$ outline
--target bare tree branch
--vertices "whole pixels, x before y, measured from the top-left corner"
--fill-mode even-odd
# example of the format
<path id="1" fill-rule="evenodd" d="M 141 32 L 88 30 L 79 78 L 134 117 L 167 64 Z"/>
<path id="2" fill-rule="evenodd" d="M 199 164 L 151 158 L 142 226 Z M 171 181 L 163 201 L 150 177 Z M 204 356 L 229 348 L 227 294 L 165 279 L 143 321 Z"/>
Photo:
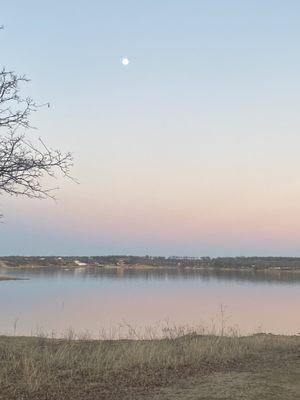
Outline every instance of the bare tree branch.
<path id="1" fill-rule="evenodd" d="M 39 106 L 30 97 L 22 98 L 20 95 L 20 84 L 30 81 L 24 76 L 18 76 L 14 72 L 3 69 L 0 72 L 0 194 L 6 193 L 10 195 L 41 199 L 49 197 L 54 198 L 54 188 L 43 187 L 42 180 L 43 176 L 49 176 L 55 178 L 57 173 L 70 178 L 69 171 L 73 164 L 71 153 L 63 153 L 59 150 L 49 148 L 40 138 L 37 143 L 33 143 L 26 137 L 25 133 L 19 134 L 20 128 L 24 131 L 31 127 L 29 119 L 32 112 L 36 111 Z"/>

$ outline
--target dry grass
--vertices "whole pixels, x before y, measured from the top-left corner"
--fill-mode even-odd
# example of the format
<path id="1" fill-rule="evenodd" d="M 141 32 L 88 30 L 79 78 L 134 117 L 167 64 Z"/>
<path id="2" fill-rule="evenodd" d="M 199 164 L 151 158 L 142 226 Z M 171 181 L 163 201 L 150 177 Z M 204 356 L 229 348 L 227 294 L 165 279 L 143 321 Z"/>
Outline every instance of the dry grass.
<path id="1" fill-rule="evenodd" d="M 205 375 L 214 372 L 242 371 L 266 363 L 276 363 L 284 356 L 300 355 L 300 336 L 289 337 L 268 335 L 254 335 L 250 337 L 232 337 L 189 334 L 178 338 L 172 334 L 168 338 L 151 340 L 74 340 L 72 334 L 66 339 L 51 339 L 39 337 L 0 337 L 0 400 L 42 400 L 83 399 L 87 400 L 102 399 L 119 399 L 130 398 L 170 384 L 178 379 Z"/>

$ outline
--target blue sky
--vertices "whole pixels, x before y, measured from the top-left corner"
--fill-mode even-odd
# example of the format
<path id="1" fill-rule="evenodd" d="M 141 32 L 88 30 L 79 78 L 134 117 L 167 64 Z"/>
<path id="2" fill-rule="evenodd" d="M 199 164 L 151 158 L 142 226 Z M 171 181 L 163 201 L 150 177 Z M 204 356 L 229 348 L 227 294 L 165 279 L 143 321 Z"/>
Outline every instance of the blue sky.
<path id="1" fill-rule="evenodd" d="M 29 133 L 33 138 L 40 136 L 52 146 L 72 151 L 75 157 L 74 176 L 79 179 L 80 185 L 58 179 L 53 186 L 61 185 L 57 203 L 0 197 L 0 206 L 5 215 L 4 223 L 0 227 L 0 254 L 105 254 L 110 253 L 208 255 L 263 254 L 299 254 L 300 191 L 298 154 L 300 119 L 299 115 L 300 85 L 299 73 L 300 5 L 297 1 L 225 1 L 88 1 L 41 2 L 29 1 L 2 4 L 0 23 L 6 27 L 0 34 L 1 64 L 33 79 L 23 91 L 41 103 L 50 101 L 51 109 L 42 109 L 33 116 L 33 124 L 39 128 Z M 122 65 L 121 60 L 126 55 L 130 61 L 128 68 Z"/>

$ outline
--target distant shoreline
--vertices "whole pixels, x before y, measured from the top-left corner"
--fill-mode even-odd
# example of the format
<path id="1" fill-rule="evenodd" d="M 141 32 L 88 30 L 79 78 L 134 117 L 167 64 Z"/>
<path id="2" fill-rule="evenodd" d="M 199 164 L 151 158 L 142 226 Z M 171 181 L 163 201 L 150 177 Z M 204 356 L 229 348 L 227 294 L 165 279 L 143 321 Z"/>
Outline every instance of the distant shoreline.
<path id="1" fill-rule="evenodd" d="M 11 276 L 0 275 L 0 281 L 10 281 L 14 280 L 12 281 L 19 280 L 28 280 L 24 278 L 20 278 Z"/>
<path id="2" fill-rule="evenodd" d="M 100 256 L 64 257 L 60 256 L 42 257 L 35 257 L 12 256 L 8 257 L 0 257 L 0 268 L 5 269 L 106 269 L 137 270 L 208 270 L 233 271 L 274 272 L 300 272 L 300 258 L 296 257 L 221 257 L 217 258 L 203 257 L 199 258 L 185 257 L 155 257 L 147 256 L 143 257 L 131 256 Z"/>

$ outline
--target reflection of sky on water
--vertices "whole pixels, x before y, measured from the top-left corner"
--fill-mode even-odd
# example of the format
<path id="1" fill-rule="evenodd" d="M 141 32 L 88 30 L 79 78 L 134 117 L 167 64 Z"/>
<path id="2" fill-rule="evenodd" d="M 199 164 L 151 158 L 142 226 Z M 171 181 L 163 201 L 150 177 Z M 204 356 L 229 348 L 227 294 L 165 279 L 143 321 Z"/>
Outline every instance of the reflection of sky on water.
<path id="1" fill-rule="evenodd" d="M 137 326 L 154 325 L 160 321 L 168 320 L 180 324 L 197 325 L 201 323 L 207 326 L 220 323 L 220 305 L 226 306 L 227 325 L 238 326 L 243 333 L 251 332 L 260 329 L 275 333 L 295 333 L 300 331 L 299 304 L 300 298 L 299 283 L 299 273 L 250 273 L 246 271 L 192 271 L 188 272 L 162 271 L 127 271 L 123 274 L 114 270 L 102 272 L 78 270 L 76 271 L 19 271 L 10 273 L 30 278 L 25 281 L 2 281 L 0 287 L 0 299 L 2 306 L 0 316 L 0 333 L 12 333 L 14 323 L 17 319 L 17 334 L 29 334 L 41 329 L 47 332 L 53 330 L 59 333 L 71 327 L 80 332 L 87 330 L 96 334 L 103 328 L 113 327 L 124 321 Z"/>

